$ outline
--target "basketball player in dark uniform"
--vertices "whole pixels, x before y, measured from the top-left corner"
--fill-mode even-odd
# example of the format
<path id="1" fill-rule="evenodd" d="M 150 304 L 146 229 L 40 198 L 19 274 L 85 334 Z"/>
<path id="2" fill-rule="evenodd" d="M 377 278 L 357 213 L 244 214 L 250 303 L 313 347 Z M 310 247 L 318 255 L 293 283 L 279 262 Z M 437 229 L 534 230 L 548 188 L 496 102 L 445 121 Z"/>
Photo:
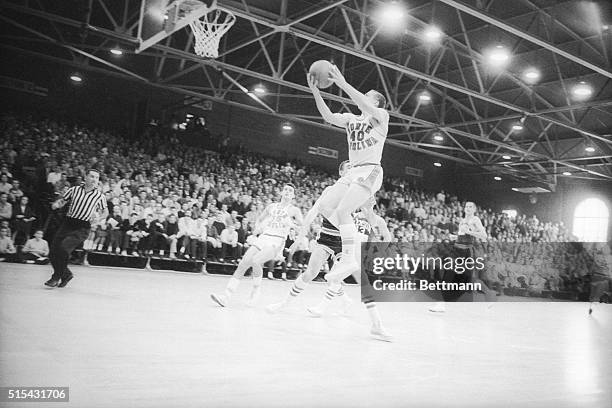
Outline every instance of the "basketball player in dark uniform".
<path id="1" fill-rule="evenodd" d="M 393 237 L 386 224 L 385 220 L 374 212 L 376 201 L 374 197 L 370 197 L 357 213 L 351 214 L 357 231 L 356 238 L 355 258 L 359 266 L 353 269 L 347 269 L 341 274 L 332 270 L 325 277 L 329 285 L 324 297 L 318 305 L 306 308 L 313 317 L 322 317 L 331 301 L 337 297 L 342 300 L 346 309 L 351 302 L 347 295 L 342 289 L 340 282 L 352 274 L 356 280 L 361 283 L 361 300 L 364 304 L 371 318 L 372 326 L 370 333 L 373 338 L 383 341 L 391 341 L 392 337 L 383 326 L 379 315 L 372 288 L 366 272 L 361 265 L 361 243 L 376 241 L 376 229 L 381 233 L 384 242 L 391 242 Z M 339 256 L 347 256 L 341 252 Z"/>
<path id="2" fill-rule="evenodd" d="M 473 202 L 466 202 L 464 209 L 465 217 L 460 220 L 457 237 L 452 249 L 453 258 L 470 258 L 475 259 L 475 250 L 476 238 L 483 241 L 487 239 L 487 234 L 481 221 L 475 214 L 476 206 Z M 458 273 L 452 270 L 448 270 L 444 271 L 443 278 L 444 282 L 461 283 L 470 283 L 480 278 L 473 276 L 473 268 L 466 268 L 466 272 Z M 443 291 L 443 299 L 450 301 L 457 301 L 465 292 L 452 291 Z M 445 306 L 443 302 L 439 302 L 428 309 L 432 312 L 445 312 Z M 485 289 L 484 283 L 481 282 Z"/>

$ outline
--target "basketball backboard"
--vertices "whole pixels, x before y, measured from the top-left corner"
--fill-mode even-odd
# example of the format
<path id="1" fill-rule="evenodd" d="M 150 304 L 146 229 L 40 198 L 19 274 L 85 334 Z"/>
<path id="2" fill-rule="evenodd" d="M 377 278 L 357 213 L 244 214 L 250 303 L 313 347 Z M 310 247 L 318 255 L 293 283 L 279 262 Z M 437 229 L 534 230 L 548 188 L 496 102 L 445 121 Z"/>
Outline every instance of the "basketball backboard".
<path id="1" fill-rule="evenodd" d="M 188 25 L 192 21 L 201 17 L 205 14 L 216 8 L 217 0 L 142 0 L 138 29 L 138 37 L 139 43 L 136 53 L 139 53 L 169 36 Z"/>

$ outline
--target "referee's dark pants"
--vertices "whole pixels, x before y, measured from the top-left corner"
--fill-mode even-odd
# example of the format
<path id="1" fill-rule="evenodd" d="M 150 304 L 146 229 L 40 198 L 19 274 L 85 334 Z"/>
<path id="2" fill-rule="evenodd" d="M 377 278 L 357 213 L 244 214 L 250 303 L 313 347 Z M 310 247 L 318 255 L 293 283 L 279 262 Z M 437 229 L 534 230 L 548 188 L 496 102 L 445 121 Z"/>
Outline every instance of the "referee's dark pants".
<path id="1" fill-rule="evenodd" d="M 58 280 L 68 277 L 71 273 L 68 269 L 68 261 L 72 252 L 88 238 L 91 226 L 89 222 L 67 217 L 64 221 L 55 235 L 50 248 L 50 260 L 54 271 L 51 279 Z"/>

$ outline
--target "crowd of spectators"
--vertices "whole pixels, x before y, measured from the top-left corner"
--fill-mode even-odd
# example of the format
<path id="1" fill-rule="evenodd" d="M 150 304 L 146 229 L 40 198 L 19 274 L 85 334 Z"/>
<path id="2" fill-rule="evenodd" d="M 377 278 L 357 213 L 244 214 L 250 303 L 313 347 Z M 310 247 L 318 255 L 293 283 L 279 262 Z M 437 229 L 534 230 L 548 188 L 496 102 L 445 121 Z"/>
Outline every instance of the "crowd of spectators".
<path id="1" fill-rule="evenodd" d="M 137 256 L 149 255 L 237 262 L 254 239 L 257 219 L 268 204 L 276 200 L 284 182 L 296 184 L 296 204 L 305 214 L 327 185 L 333 184 L 336 176 L 292 161 L 285 163 L 232 146 L 226 137 L 206 148 L 189 146 L 175 134 L 151 128 L 140 139 L 129 139 L 110 132 L 52 120 L 4 114 L 0 123 L 2 135 L 0 170 L 0 254 L 31 243 L 31 233 L 41 229 L 49 240 L 58 215 L 50 211 L 48 203 L 72 185 L 81 183 L 86 170 L 93 167 L 101 171 L 100 186 L 108 201 L 109 217 L 93 226 L 83 249 Z M 479 207 L 477 212 L 489 236 L 486 249 L 491 265 L 488 274 L 494 284 L 509 287 L 524 285 L 542 288 L 568 289 L 568 283 L 588 275 L 588 267 L 562 271 L 553 261 L 539 260 L 544 265 L 535 267 L 537 255 L 504 249 L 511 243 L 560 243 L 573 241 L 562 222 L 542 222 L 534 216 L 519 215 L 515 218 Z M 378 195 L 378 211 L 385 219 L 395 239 L 404 242 L 443 242 L 453 240 L 464 204 L 459 197 L 442 192 L 429 192 L 417 189 L 404 180 L 387 179 Z M 298 245 L 297 264 L 303 264 L 320 228 L 316 223 L 305 240 Z M 288 240 L 288 246 L 296 236 L 294 230 Z M 21 258 L 32 262 L 32 257 Z"/>

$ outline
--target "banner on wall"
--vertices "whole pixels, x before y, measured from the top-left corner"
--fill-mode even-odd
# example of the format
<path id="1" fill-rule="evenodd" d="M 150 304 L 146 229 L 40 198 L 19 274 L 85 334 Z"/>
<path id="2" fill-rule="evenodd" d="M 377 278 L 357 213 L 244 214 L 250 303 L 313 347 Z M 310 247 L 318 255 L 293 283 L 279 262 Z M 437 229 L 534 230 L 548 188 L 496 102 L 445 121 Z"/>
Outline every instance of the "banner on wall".
<path id="1" fill-rule="evenodd" d="M 213 106 L 213 101 L 205 99 L 184 98 L 183 103 L 184 105 L 208 111 L 212 110 Z"/>
<path id="2" fill-rule="evenodd" d="M 423 177 L 423 170 L 421 169 L 414 168 L 407 166 L 405 168 L 405 174 L 411 176 L 419 177 Z"/>
<path id="3" fill-rule="evenodd" d="M 308 151 L 309 154 L 321 156 L 329 158 L 337 159 L 338 157 L 338 151 L 336 150 L 318 146 L 309 146 Z"/>

